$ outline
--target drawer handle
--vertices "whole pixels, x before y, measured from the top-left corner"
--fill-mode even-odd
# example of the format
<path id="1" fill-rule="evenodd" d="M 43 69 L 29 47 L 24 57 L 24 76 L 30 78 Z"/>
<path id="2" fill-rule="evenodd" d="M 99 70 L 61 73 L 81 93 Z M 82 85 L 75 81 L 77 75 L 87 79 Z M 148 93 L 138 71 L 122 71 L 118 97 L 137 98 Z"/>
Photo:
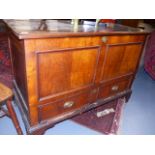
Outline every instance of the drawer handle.
<path id="1" fill-rule="evenodd" d="M 102 37 L 102 42 L 105 43 L 107 42 L 107 37 Z"/>
<path id="2" fill-rule="evenodd" d="M 73 101 L 69 101 L 64 103 L 64 108 L 69 108 L 73 106 L 74 104 L 74 102 Z"/>
<path id="3" fill-rule="evenodd" d="M 95 89 L 91 92 L 94 94 L 97 93 L 97 89 Z"/>
<path id="4" fill-rule="evenodd" d="M 111 90 L 113 91 L 117 91 L 119 88 L 120 87 L 116 85 L 112 87 Z"/>

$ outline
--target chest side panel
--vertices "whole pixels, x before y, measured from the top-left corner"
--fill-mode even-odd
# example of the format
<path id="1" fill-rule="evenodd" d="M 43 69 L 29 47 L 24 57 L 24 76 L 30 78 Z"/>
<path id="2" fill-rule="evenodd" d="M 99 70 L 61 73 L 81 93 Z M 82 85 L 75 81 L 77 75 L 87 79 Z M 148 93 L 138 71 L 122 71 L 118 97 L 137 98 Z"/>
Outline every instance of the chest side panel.
<path id="1" fill-rule="evenodd" d="M 18 40 L 15 36 L 11 35 L 10 36 L 9 38 L 10 42 L 11 56 L 13 68 L 13 72 L 16 83 L 17 86 L 21 94 L 26 102 L 24 102 L 25 104 L 24 103 L 25 110 L 28 110 L 29 107 L 28 102 L 27 85 L 26 75 L 25 58 L 24 44 L 22 40 Z"/>

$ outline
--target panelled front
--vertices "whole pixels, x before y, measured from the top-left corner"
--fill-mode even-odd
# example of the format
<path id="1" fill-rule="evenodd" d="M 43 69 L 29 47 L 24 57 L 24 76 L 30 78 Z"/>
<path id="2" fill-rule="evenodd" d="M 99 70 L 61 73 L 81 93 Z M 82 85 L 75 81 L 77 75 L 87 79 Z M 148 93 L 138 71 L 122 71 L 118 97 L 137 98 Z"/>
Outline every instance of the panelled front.
<path id="1" fill-rule="evenodd" d="M 32 103 L 30 106 L 30 113 L 32 116 L 30 117 L 32 124 L 37 124 L 37 121 L 42 121 L 56 117 L 61 117 L 66 114 L 77 110 L 88 104 L 95 102 L 99 99 L 104 99 L 115 95 L 126 90 L 129 90 L 139 59 L 144 39 L 144 36 L 135 36 L 133 35 L 129 36 L 124 35 L 120 36 L 106 36 L 106 40 L 100 36 L 88 37 L 53 38 L 45 39 L 38 39 L 25 42 L 25 45 L 29 45 L 30 48 L 25 49 L 27 50 L 26 60 L 28 77 L 29 93 L 30 102 Z"/>

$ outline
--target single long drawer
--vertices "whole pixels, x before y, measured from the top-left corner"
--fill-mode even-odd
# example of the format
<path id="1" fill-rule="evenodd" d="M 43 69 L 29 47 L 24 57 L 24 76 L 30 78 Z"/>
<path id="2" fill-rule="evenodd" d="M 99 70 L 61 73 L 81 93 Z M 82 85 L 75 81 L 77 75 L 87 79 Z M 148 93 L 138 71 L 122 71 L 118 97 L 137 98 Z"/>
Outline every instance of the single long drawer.
<path id="1" fill-rule="evenodd" d="M 77 95 L 72 96 L 67 98 L 63 100 L 61 100 L 54 102 L 42 105 L 41 104 L 38 108 L 39 114 L 39 121 L 47 120 L 48 119 L 62 115 L 65 113 L 73 111 L 79 109 L 83 106 L 91 102 L 90 100 L 92 93 L 87 91 L 88 92 L 83 92 Z"/>
<path id="2" fill-rule="evenodd" d="M 113 96 L 119 93 L 129 89 L 131 83 L 132 77 L 125 77 L 127 78 L 122 78 L 115 80 L 113 80 L 113 81 L 102 84 L 99 90 L 99 94 L 98 97 L 99 99 L 103 98 L 107 98 L 108 97 Z"/>

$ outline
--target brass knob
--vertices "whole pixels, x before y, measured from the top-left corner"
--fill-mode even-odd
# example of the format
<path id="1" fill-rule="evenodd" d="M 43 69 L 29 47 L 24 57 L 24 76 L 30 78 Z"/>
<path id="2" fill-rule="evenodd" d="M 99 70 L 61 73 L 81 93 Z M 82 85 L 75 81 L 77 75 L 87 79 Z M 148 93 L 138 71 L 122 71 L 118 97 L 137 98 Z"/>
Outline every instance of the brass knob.
<path id="1" fill-rule="evenodd" d="M 117 91 L 119 88 L 119 86 L 117 85 L 114 86 L 110 89 L 113 91 Z"/>
<path id="2" fill-rule="evenodd" d="M 74 102 L 72 101 L 68 101 L 64 103 L 64 108 L 69 108 L 73 106 L 74 104 Z"/>
<path id="3" fill-rule="evenodd" d="M 102 42 L 105 43 L 107 42 L 107 37 L 102 37 Z"/>
<path id="4" fill-rule="evenodd" d="M 97 89 L 94 89 L 92 92 L 93 94 L 97 92 Z"/>

